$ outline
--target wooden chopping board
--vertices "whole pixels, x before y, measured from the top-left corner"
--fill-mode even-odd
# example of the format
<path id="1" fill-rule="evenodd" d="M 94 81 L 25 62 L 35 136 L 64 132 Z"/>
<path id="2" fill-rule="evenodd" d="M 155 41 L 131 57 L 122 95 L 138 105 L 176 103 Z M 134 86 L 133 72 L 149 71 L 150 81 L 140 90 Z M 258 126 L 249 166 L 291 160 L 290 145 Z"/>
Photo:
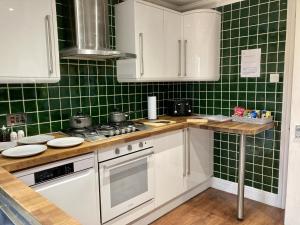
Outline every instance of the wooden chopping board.
<path id="1" fill-rule="evenodd" d="M 176 121 L 168 120 L 156 120 L 150 121 L 151 120 L 143 122 L 144 125 L 152 126 L 157 127 L 168 125 L 176 123 Z"/>

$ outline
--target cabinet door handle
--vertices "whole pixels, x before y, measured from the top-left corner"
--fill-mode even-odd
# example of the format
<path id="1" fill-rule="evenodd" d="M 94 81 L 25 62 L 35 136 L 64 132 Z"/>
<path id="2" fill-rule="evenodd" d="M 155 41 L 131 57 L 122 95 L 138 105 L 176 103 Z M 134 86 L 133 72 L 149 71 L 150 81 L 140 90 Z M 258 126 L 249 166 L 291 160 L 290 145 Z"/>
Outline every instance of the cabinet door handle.
<path id="1" fill-rule="evenodd" d="M 178 47 L 179 53 L 178 68 L 178 75 L 180 78 L 181 74 L 181 40 L 178 40 Z"/>
<path id="2" fill-rule="evenodd" d="M 185 69 L 184 76 L 187 76 L 187 40 L 185 40 L 184 43 L 184 61 Z"/>
<path id="3" fill-rule="evenodd" d="M 112 169 L 122 166 L 127 165 L 143 158 L 148 157 L 153 155 L 155 153 L 152 151 L 143 155 L 138 156 L 131 159 L 126 160 L 122 162 L 116 163 L 117 164 L 106 166 L 108 165 L 103 165 L 104 170 Z"/>
<path id="4" fill-rule="evenodd" d="M 139 33 L 139 37 L 140 51 L 140 75 L 143 76 L 144 74 L 144 65 L 143 50 L 143 33 Z"/>
<path id="5" fill-rule="evenodd" d="M 51 30 L 50 19 L 50 15 L 46 15 L 45 18 L 45 23 L 46 39 L 47 53 L 49 54 L 47 55 L 48 61 L 48 68 L 49 74 L 53 74 L 53 61 L 52 44 Z"/>
<path id="6" fill-rule="evenodd" d="M 190 159 L 191 161 L 190 152 L 190 132 L 188 127 L 187 129 L 187 175 L 190 175 L 191 173 L 191 163 Z"/>
<path id="7" fill-rule="evenodd" d="M 187 165 L 186 166 L 187 156 L 186 157 L 187 153 L 186 155 L 187 147 L 187 140 L 186 129 L 183 129 L 183 143 L 184 141 L 183 146 L 184 144 L 183 148 L 184 146 L 183 155 L 183 177 L 186 177 L 187 173 L 186 169 Z"/>

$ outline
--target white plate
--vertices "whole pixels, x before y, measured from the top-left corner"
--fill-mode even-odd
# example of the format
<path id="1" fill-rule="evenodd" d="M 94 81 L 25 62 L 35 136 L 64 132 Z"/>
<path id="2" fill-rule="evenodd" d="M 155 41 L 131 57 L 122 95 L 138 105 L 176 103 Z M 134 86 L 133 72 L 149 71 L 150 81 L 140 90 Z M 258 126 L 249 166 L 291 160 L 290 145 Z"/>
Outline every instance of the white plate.
<path id="1" fill-rule="evenodd" d="M 1 152 L 7 149 L 12 148 L 18 145 L 17 144 L 16 142 L 0 142 L 0 152 Z"/>
<path id="2" fill-rule="evenodd" d="M 51 135 L 47 135 L 41 134 L 43 135 L 37 135 L 21 138 L 23 139 L 18 140 L 18 143 L 21 144 L 43 144 L 55 138 L 55 137 Z"/>
<path id="3" fill-rule="evenodd" d="M 21 145 L 23 146 L 19 146 L 5 150 L 2 153 L 3 156 L 15 158 L 27 157 L 39 154 L 47 150 L 47 146 L 43 145 Z"/>
<path id="4" fill-rule="evenodd" d="M 65 137 L 61 138 L 58 138 L 48 141 L 47 144 L 49 146 L 57 148 L 61 148 L 72 147 L 80 144 L 84 142 L 84 139 L 79 137 Z"/>

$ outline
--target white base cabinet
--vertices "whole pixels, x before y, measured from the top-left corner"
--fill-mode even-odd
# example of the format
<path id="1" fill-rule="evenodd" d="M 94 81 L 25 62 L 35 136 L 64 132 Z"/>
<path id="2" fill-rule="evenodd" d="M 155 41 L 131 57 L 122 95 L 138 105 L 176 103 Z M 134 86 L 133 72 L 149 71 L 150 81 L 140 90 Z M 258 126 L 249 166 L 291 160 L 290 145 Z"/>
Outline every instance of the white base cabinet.
<path id="1" fill-rule="evenodd" d="M 154 137 L 155 155 L 154 153 L 155 181 L 155 208 L 159 207 L 171 200 L 192 189 L 210 180 L 213 174 L 213 132 L 196 128 L 187 128 L 187 129 L 175 131 L 156 136 Z"/>
<path id="2" fill-rule="evenodd" d="M 121 51 L 132 53 L 137 55 L 137 59 L 127 59 L 117 60 L 117 77 L 119 82 L 140 82 L 181 81 L 215 81 L 219 79 L 220 43 L 221 14 L 214 10 L 207 9 L 195 10 L 183 13 L 178 12 L 140 0 L 127 0 L 115 6 L 116 40 L 116 48 Z"/>
<path id="3" fill-rule="evenodd" d="M 184 192 L 184 182 L 183 178 L 184 162 L 184 134 L 183 130 L 180 130 L 172 132 L 166 133 L 155 137 L 154 142 L 155 149 L 154 150 L 155 186 L 155 207 L 158 207 L 178 196 Z"/>
<path id="4" fill-rule="evenodd" d="M 1 0 L 0 7 L 0 27 L 1 31 L 0 44 L 0 83 L 48 83 L 59 82 L 60 76 L 58 42 L 56 15 L 56 7 L 55 0 Z"/>
<path id="5" fill-rule="evenodd" d="M 186 147 L 187 163 L 186 174 L 184 182 L 185 190 L 189 190 L 206 181 L 210 179 L 213 175 L 213 131 L 205 130 L 197 128 L 188 128 L 185 130 L 186 138 Z"/>

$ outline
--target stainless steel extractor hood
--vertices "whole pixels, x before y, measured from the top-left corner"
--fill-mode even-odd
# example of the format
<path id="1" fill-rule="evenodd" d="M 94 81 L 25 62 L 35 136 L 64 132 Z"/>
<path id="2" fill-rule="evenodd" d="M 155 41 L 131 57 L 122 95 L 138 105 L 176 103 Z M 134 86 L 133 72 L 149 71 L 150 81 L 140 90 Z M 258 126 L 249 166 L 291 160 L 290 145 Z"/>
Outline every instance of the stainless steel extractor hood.
<path id="1" fill-rule="evenodd" d="M 135 54 L 127 53 L 123 53 L 119 51 L 110 49 L 109 46 L 109 37 L 108 14 L 108 9 L 107 0 L 74 0 L 74 9 L 72 21 L 72 35 L 75 40 L 74 46 L 61 50 L 60 53 L 61 58 L 70 59 L 98 60 L 102 60 L 115 58 L 119 59 L 134 58 L 137 56 Z"/>

